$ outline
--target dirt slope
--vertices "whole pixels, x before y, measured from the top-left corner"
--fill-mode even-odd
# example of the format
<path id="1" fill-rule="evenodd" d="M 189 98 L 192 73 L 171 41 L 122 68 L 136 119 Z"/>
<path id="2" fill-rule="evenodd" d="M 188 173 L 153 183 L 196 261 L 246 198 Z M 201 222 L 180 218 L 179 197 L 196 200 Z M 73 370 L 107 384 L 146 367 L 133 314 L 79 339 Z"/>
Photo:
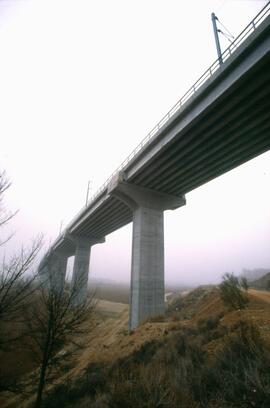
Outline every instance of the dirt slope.
<path id="1" fill-rule="evenodd" d="M 254 297 L 259 299 L 267 303 L 270 303 L 270 292 L 268 291 L 257 290 L 253 289 L 249 289 L 249 293 L 254 296 Z"/>
<path id="2" fill-rule="evenodd" d="M 253 289 L 249 290 L 250 301 L 246 310 L 226 311 L 222 302 L 216 289 L 209 291 L 208 296 L 199 297 L 197 303 L 194 298 L 193 304 L 187 304 L 187 311 L 192 312 L 192 318 L 184 320 L 177 319 L 177 315 L 169 316 L 163 321 L 147 321 L 132 332 L 128 333 L 128 322 L 129 306 L 125 304 L 106 301 L 98 301 L 97 314 L 95 325 L 83 339 L 86 346 L 81 353 L 74 361 L 73 368 L 66 374 L 59 378 L 58 383 L 62 382 L 68 377 L 73 379 L 82 375 L 87 366 L 91 363 L 98 362 L 111 363 L 132 353 L 137 350 L 146 342 L 156 339 L 161 339 L 168 335 L 170 331 L 176 330 L 184 326 L 196 326 L 201 320 L 208 319 L 212 316 L 223 315 L 220 322 L 225 326 L 230 327 L 241 319 L 246 319 L 256 324 L 265 340 L 270 343 L 270 293 Z M 22 408 L 27 407 L 27 403 L 22 403 L 17 398 L 9 399 L 8 403 L 2 399 L 0 403 L 1 408 Z M 208 348 L 210 352 L 214 353 L 219 346 L 218 342 L 214 341 L 209 344 Z"/>

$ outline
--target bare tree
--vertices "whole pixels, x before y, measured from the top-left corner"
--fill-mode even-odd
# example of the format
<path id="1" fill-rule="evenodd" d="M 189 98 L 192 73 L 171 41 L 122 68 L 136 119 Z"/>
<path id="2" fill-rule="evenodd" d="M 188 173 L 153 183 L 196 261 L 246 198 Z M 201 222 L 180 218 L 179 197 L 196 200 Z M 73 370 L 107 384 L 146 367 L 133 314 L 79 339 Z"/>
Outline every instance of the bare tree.
<path id="1" fill-rule="evenodd" d="M 0 175 L 0 228 L 4 227 L 16 214 L 18 212 L 13 212 L 7 211 L 3 203 L 4 194 L 11 184 L 7 177 L 5 172 L 1 172 Z M 12 234 L 11 233 L 8 237 L 3 240 L 0 240 L 0 246 L 4 245 L 12 236 Z"/>
<path id="2" fill-rule="evenodd" d="M 14 321 L 26 300 L 34 290 L 33 283 L 36 277 L 36 273 L 34 271 L 34 265 L 37 255 L 41 248 L 42 244 L 42 237 L 38 237 L 27 250 L 22 249 L 19 255 L 15 255 L 7 261 L 3 258 L 0 273 L 0 322 L 7 322 Z M 1 336 L 0 338 L 0 349 L 1 347 Z"/>
<path id="3" fill-rule="evenodd" d="M 12 258 L 7 260 L 5 255 L 1 261 L 0 270 L 0 326 L 7 322 L 13 322 L 18 317 L 18 313 L 24 303 L 31 293 L 33 289 L 32 283 L 35 278 L 35 274 L 32 273 L 35 261 L 38 253 L 42 245 L 42 238 L 41 236 L 35 239 L 30 247 L 26 249 L 22 248 L 19 254 L 14 255 Z M 0 175 L 0 228 L 4 227 L 16 214 L 7 211 L 4 206 L 3 201 L 4 194 L 11 185 L 4 171 Z M 2 330 L 0 332 L 0 350 L 5 346 L 10 343 L 11 340 L 6 331 Z M 11 236 L 3 240 L 0 240 L 0 247 L 9 240 Z"/>
<path id="4" fill-rule="evenodd" d="M 75 354 L 83 345 L 80 338 L 82 334 L 90 329 L 95 304 L 93 295 L 84 303 L 74 306 L 74 299 L 76 292 L 75 288 L 68 290 L 66 287 L 61 290 L 55 290 L 53 286 L 46 284 L 46 287 L 42 286 L 37 289 L 35 303 L 27 308 L 25 315 L 28 315 L 26 323 L 27 327 L 26 340 L 27 344 L 31 351 L 38 369 L 38 379 L 34 379 L 37 384 L 37 391 L 36 395 L 35 408 L 40 408 L 44 391 L 48 383 L 52 383 L 59 374 L 59 371 L 68 365 Z M 85 323 L 87 319 L 87 329 Z"/>
<path id="5" fill-rule="evenodd" d="M 42 245 L 42 237 L 37 237 L 28 248 L 22 248 L 20 252 L 8 259 L 4 255 L 0 261 L 0 344 L 1 360 L 5 362 L 0 367 L 0 391 L 7 390 L 16 392 L 22 390 L 16 380 L 6 373 L 4 368 L 7 364 L 10 354 L 5 352 L 12 351 L 14 346 L 19 346 L 22 334 L 22 319 L 23 321 L 22 309 L 25 304 L 31 300 L 35 288 L 34 281 L 36 277 L 35 269 L 35 262 L 39 251 Z M 4 194 L 11 185 L 7 178 L 5 172 L 0 172 L 0 227 L 1 231 L 16 214 L 7 211 L 4 206 L 3 202 Z M 8 238 L 0 239 L 0 246 L 2 246 L 12 237 L 11 233 Z"/>
<path id="6" fill-rule="evenodd" d="M 78 338 L 85 330 L 84 322 L 89 318 L 94 308 L 93 296 L 80 305 L 75 302 L 80 285 L 73 285 L 72 289 L 68 291 L 64 286 L 61 290 L 55 283 L 55 278 L 50 271 L 57 275 L 55 268 L 48 268 L 49 274 L 49 281 L 35 286 L 34 281 L 37 276 L 35 262 L 39 251 L 42 245 L 42 238 L 37 238 L 28 250 L 22 249 L 19 255 L 14 256 L 8 260 L 4 258 L 0 267 L 0 350 L 8 350 L 11 344 L 22 347 L 22 341 L 30 348 L 38 370 L 33 372 L 34 377 L 38 371 L 38 378 L 36 378 L 37 388 L 35 407 L 40 407 L 43 394 L 46 385 L 54 380 L 59 369 L 66 365 L 82 345 Z M 0 227 L 5 226 L 15 214 L 7 212 L 3 206 L 3 195 L 10 185 L 4 173 L 0 173 Z M 4 373 L 0 373 L 0 390 L 20 391 L 25 385 L 21 387 L 10 383 Z M 13 323 L 17 320 L 23 321 L 24 332 L 19 334 L 17 328 L 12 330 Z M 86 322 L 89 329 L 91 320 Z M 6 328 L 11 328 L 10 333 Z"/>

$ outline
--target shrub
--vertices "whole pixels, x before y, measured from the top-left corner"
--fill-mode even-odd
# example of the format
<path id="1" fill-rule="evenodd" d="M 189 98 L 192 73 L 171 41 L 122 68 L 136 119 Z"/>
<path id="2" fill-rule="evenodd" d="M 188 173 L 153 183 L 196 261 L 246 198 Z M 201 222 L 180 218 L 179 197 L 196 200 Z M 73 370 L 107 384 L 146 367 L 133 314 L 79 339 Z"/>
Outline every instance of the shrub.
<path id="1" fill-rule="evenodd" d="M 270 290 L 270 280 L 268 280 L 266 285 L 266 289 L 269 290 Z"/>
<path id="2" fill-rule="evenodd" d="M 82 376 L 75 381 L 68 381 L 55 387 L 47 396 L 42 404 L 42 408 L 53 408 L 57 407 L 66 408 L 72 406 L 76 406 L 76 402 L 85 397 L 90 400 L 92 398 L 99 392 L 103 390 L 107 380 L 107 376 L 106 372 L 107 370 L 105 365 L 97 363 L 91 363 L 85 370 Z"/>
<path id="3" fill-rule="evenodd" d="M 223 280 L 219 287 L 220 289 L 220 294 L 221 298 L 226 306 L 228 306 L 233 309 L 237 310 L 238 309 L 244 309 L 247 305 L 249 301 L 247 293 L 247 282 L 244 277 L 240 279 L 233 274 L 227 273 L 223 276 Z"/>
<path id="4" fill-rule="evenodd" d="M 239 321 L 228 331 L 218 324 L 218 317 L 200 321 L 203 331 L 191 327 L 172 332 L 162 341 L 153 341 L 145 343 L 142 347 L 111 365 L 90 364 L 81 378 L 59 389 L 44 408 L 52 408 L 60 406 L 64 408 L 177 408 L 267 408 L 270 404 L 270 353 L 260 336 L 256 327 L 244 321 Z M 223 348 L 218 350 L 212 358 L 208 359 L 207 354 L 201 346 L 206 343 L 207 336 L 221 337 L 225 333 Z"/>
<path id="5" fill-rule="evenodd" d="M 203 332 L 212 330 L 216 328 L 219 324 L 220 319 L 219 316 L 211 316 L 206 319 L 202 319 L 198 320 L 197 325 L 200 331 Z"/>
<path id="6" fill-rule="evenodd" d="M 243 406 L 259 408 L 265 408 L 270 406 L 270 374 L 269 370 L 270 362 L 270 355 L 269 351 L 265 346 L 256 327 L 246 322 L 241 321 L 238 324 L 235 331 L 228 337 L 228 341 L 223 350 L 218 356 L 215 368 L 218 381 L 216 384 L 216 390 L 222 395 L 224 400 L 239 407 Z"/>

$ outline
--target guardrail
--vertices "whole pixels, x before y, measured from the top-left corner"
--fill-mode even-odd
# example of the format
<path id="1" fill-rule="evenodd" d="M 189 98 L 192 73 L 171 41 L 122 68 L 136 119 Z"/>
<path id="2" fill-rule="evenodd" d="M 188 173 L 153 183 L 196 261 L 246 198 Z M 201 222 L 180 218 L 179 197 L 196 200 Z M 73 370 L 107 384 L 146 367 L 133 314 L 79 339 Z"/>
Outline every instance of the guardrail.
<path id="1" fill-rule="evenodd" d="M 90 199 L 86 205 L 76 215 L 68 225 L 66 229 L 70 228 L 79 215 L 85 212 L 85 211 L 98 196 L 105 190 L 112 179 L 118 172 L 125 169 L 132 159 L 139 154 L 143 147 L 150 144 L 159 131 L 173 116 L 177 112 L 181 109 L 184 105 L 197 91 L 220 67 L 234 52 L 244 41 L 265 19 L 270 13 L 270 0 L 265 6 L 246 27 L 235 39 L 225 51 L 221 54 L 222 62 L 221 64 L 218 58 L 203 74 L 195 83 L 158 123 L 120 165 L 102 185 Z"/>

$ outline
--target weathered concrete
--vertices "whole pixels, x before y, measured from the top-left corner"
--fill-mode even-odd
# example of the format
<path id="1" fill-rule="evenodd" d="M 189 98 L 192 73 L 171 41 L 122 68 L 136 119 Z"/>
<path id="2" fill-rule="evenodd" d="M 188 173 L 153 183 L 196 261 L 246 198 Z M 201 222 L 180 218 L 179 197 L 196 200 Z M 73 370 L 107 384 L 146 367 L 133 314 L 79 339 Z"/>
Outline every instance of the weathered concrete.
<path id="1" fill-rule="evenodd" d="M 49 289 L 50 285 L 49 286 L 50 280 L 49 268 L 48 265 L 43 263 L 43 265 L 40 265 L 38 269 L 38 273 L 39 281 L 42 287 L 45 288 Z"/>
<path id="2" fill-rule="evenodd" d="M 133 210 L 133 228 L 132 249 L 131 282 L 130 319 L 129 324 L 130 329 L 137 327 L 141 322 L 150 317 L 164 314 L 164 237 L 163 214 L 164 210 L 177 208 L 185 204 L 185 198 L 172 196 L 160 193 L 134 185 L 122 182 L 120 176 L 120 182 L 116 180 L 110 185 L 110 193 L 126 203 Z"/>
<path id="3" fill-rule="evenodd" d="M 57 250 L 48 254 L 39 267 L 39 273 L 40 281 L 43 287 L 48 289 L 48 290 L 52 289 L 58 292 L 63 291 L 65 283 L 66 271 L 68 258 L 68 254 L 62 251 Z"/>
<path id="4" fill-rule="evenodd" d="M 67 267 L 68 255 L 64 252 L 59 251 L 55 251 L 52 255 L 50 271 L 50 279 L 51 285 L 53 290 L 60 293 L 64 290 L 66 274 Z"/>
<path id="5" fill-rule="evenodd" d="M 78 236 L 72 236 L 71 238 L 73 239 L 76 245 L 75 255 L 71 287 L 72 295 L 72 302 L 74 306 L 79 305 L 86 301 L 87 295 L 87 290 L 90 258 L 91 247 L 96 244 L 105 242 L 105 238 L 89 238 Z"/>

